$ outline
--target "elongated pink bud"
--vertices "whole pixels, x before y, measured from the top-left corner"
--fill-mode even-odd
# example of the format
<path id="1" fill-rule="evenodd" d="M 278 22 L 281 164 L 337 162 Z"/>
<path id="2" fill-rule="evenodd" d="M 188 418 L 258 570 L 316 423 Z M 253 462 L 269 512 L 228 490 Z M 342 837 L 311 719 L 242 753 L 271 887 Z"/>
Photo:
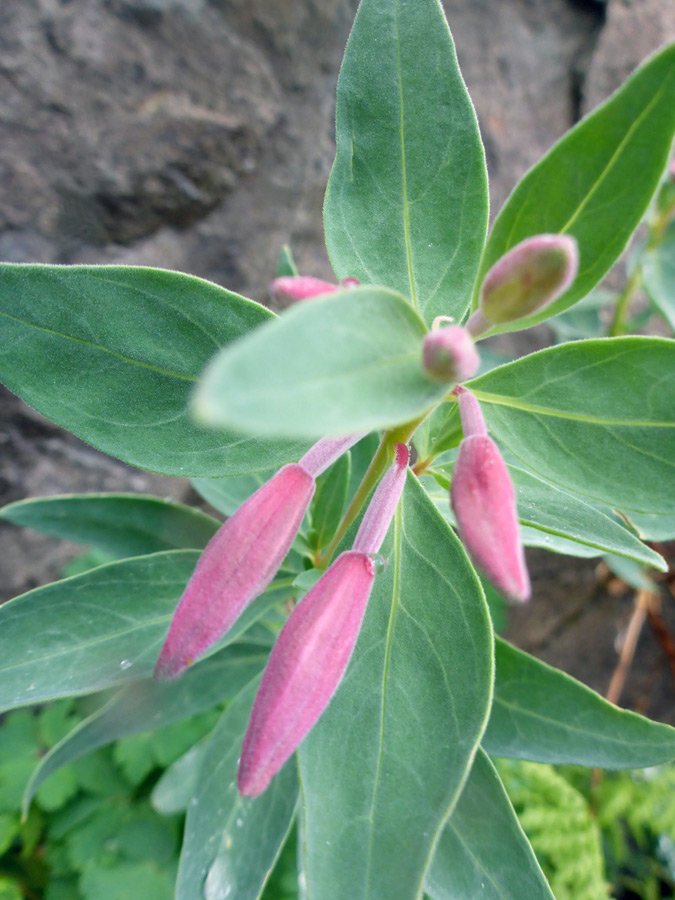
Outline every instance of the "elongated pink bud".
<path id="1" fill-rule="evenodd" d="M 553 302 L 570 286 L 577 274 L 579 259 L 577 241 L 569 235 L 541 234 L 527 239 L 516 245 L 500 259 L 488 272 L 481 287 L 479 309 L 466 324 L 468 328 L 475 337 L 492 326 L 511 322 L 531 315 Z"/>
<path id="2" fill-rule="evenodd" d="M 424 371 L 432 378 L 442 382 L 459 383 L 474 376 L 480 364 L 480 358 L 470 334 L 465 328 L 456 324 L 430 331 L 424 338 L 422 356 Z"/>
<path id="3" fill-rule="evenodd" d="M 270 285 L 270 296 L 276 308 L 283 309 L 297 302 L 313 298 L 335 292 L 341 288 L 347 288 L 360 285 L 358 280 L 353 278 L 344 279 L 339 286 L 310 276 L 285 276 L 274 279 Z"/>
<path id="4" fill-rule="evenodd" d="M 361 524 L 353 550 L 342 553 L 296 607 L 282 630 L 269 659 L 254 705 L 242 748 L 237 784 L 242 795 L 253 797 L 259 795 L 318 720 L 339 685 L 355 646 L 376 573 L 376 566 L 372 557 L 380 548 L 403 490 L 409 453 L 405 444 L 398 444 L 395 461 L 378 485 Z"/>
<path id="5" fill-rule="evenodd" d="M 315 490 L 315 478 L 363 435 L 353 435 L 346 438 L 325 438 L 318 442 L 298 463 L 285 466 L 255 492 L 223 525 L 209 542 L 201 556 L 173 617 L 169 631 L 155 668 L 155 678 L 162 679 L 177 677 L 229 629 L 249 603 L 267 587 L 290 549 Z"/>
<path id="6" fill-rule="evenodd" d="M 515 495 L 507 467 L 494 441 L 487 435 L 478 403 L 473 395 L 463 389 L 458 394 L 465 437 L 461 443 L 453 472 L 450 494 L 451 505 L 456 519 L 460 536 L 472 560 L 501 593 L 514 600 L 525 601 L 530 597 L 530 584 L 520 537 Z"/>
<path id="7" fill-rule="evenodd" d="M 253 797 L 263 792 L 272 778 L 292 754 L 319 718 L 333 695 L 345 671 L 356 642 L 376 572 L 375 563 L 368 554 L 349 551 L 340 555 L 295 609 L 279 636 L 266 667 L 243 743 L 238 776 L 238 785 L 241 795 Z"/>
<path id="8" fill-rule="evenodd" d="M 365 513 L 353 544 L 353 550 L 371 554 L 377 554 L 384 540 L 401 495 L 406 477 L 409 458 L 409 450 L 405 444 L 399 442 L 396 446 L 394 463 L 390 467 L 382 478 L 376 489 Z"/>

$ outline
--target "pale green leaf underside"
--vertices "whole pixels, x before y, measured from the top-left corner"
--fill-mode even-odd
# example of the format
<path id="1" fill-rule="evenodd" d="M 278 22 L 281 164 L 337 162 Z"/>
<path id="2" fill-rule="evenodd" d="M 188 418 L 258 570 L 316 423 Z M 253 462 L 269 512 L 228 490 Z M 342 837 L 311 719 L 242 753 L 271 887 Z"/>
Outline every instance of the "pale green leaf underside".
<path id="1" fill-rule="evenodd" d="M 424 323 L 400 295 L 383 288 L 353 288 L 299 304 L 219 355 L 207 370 L 195 398 L 195 408 L 200 418 L 210 424 L 258 434 L 315 438 L 386 428 L 412 419 L 441 399 L 448 387 L 425 377 L 421 362 L 422 341 L 426 331 Z"/>
<path id="2" fill-rule="evenodd" d="M 652 250 L 646 253 L 644 259 L 642 267 L 644 287 L 652 301 L 670 325 L 671 329 L 675 330 L 675 221 L 672 221 L 667 229 L 660 243 Z"/>

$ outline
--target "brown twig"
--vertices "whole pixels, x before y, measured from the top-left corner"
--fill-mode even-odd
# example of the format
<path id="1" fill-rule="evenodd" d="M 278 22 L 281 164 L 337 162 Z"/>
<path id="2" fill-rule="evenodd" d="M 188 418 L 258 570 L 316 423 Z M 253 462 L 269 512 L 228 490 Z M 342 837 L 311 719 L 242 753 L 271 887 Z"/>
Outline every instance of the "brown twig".
<path id="1" fill-rule="evenodd" d="M 641 588 L 636 594 L 633 611 L 628 626 L 618 662 L 611 679 L 606 695 L 607 700 L 616 705 L 625 685 L 626 678 L 631 667 L 640 633 L 651 608 L 657 604 L 658 596 L 647 590 Z"/>

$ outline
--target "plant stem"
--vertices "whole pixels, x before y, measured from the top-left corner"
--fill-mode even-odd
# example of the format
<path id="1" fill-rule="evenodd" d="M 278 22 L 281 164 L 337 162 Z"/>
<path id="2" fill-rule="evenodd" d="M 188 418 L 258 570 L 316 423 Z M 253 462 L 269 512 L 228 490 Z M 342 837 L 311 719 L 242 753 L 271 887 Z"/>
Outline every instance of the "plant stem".
<path id="1" fill-rule="evenodd" d="M 641 266 L 638 262 L 630 276 L 617 300 L 613 319 L 609 331 L 609 336 L 613 337 L 621 335 L 624 331 L 624 320 L 631 302 L 640 286 L 642 278 Z"/>
<path id="2" fill-rule="evenodd" d="M 337 548 L 347 531 L 357 517 L 366 501 L 372 489 L 383 473 L 388 463 L 393 457 L 394 449 L 397 443 L 408 443 L 417 428 L 426 417 L 428 413 L 384 434 L 378 448 L 337 530 L 332 540 L 318 561 L 319 565 L 323 566 L 329 563 Z"/>

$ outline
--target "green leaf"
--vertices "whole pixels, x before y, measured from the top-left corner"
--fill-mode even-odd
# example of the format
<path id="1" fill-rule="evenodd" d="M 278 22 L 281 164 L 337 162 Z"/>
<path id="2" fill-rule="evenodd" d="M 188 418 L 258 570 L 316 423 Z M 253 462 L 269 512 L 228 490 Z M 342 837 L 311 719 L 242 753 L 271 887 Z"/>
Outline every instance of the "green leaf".
<path id="1" fill-rule="evenodd" d="M 480 401 L 489 430 L 519 459 L 549 481 L 621 509 L 652 513 L 671 513 L 675 511 L 675 366 L 675 342 L 657 337 L 621 337 L 568 343 L 548 348 L 489 372 L 467 384 Z"/>
<path id="2" fill-rule="evenodd" d="M 319 438 L 325 435 L 340 435 L 392 426 L 413 419 L 447 394 L 447 386 L 430 380 L 422 373 L 421 346 L 427 327 L 401 296 L 383 288 L 352 288 L 299 304 L 219 355 L 210 366 L 194 398 L 198 416 L 212 425 L 234 427 L 252 433 Z"/>
<path id="3" fill-rule="evenodd" d="M 632 768 L 650 766 L 675 758 L 675 729 L 614 706 L 583 684 L 497 638 L 496 643 L 496 677 L 492 710 L 482 745 L 491 756 L 509 757 L 547 763 L 566 763 L 605 768 Z"/>
<path id="4" fill-rule="evenodd" d="M 173 549 L 202 549 L 217 530 L 220 524 L 215 518 L 180 503 L 132 494 L 92 494 L 55 496 L 15 502 L 0 509 L 0 517 L 17 525 L 28 527 L 52 536 L 95 547 L 119 558 L 142 555 Z"/>
<path id="5" fill-rule="evenodd" d="M 281 464 L 301 455 L 301 445 L 262 442 L 236 434 L 204 430 L 192 421 L 189 411 L 190 396 L 205 365 L 220 348 L 274 317 L 263 307 L 206 281 L 178 273 L 145 268 L 77 266 L 73 267 L 0 264 L 0 379 L 29 405 L 99 449 L 141 468 L 183 476 L 237 475 Z"/>
<path id="6" fill-rule="evenodd" d="M 643 540 L 656 541 L 672 540 L 675 536 L 675 514 L 669 516 L 663 515 L 654 515 L 642 514 L 631 512 L 629 518 L 631 524 Z"/>
<path id="7" fill-rule="evenodd" d="M 345 504 L 350 476 L 350 454 L 345 454 L 337 460 L 335 464 L 318 478 L 316 492 L 311 509 L 311 521 L 310 544 L 317 550 L 324 548 L 332 538 L 340 522 Z"/>
<path id="8" fill-rule="evenodd" d="M 492 676 L 492 637 L 489 617 L 478 581 L 458 541 L 413 477 L 409 475 L 396 519 L 381 552 L 388 560 L 386 571 L 377 577 L 355 652 L 343 680 L 325 713 L 299 749 L 304 804 L 303 847 L 307 894 L 315 900 L 367 900 L 377 897 L 411 900 L 420 896 L 433 848 L 463 786 L 489 710 Z"/>
<path id="9" fill-rule="evenodd" d="M 292 252 L 289 245 L 284 245 L 281 250 L 278 259 L 276 277 L 298 277 L 298 272 L 297 267 L 293 258 Z"/>
<path id="10" fill-rule="evenodd" d="M 521 536 L 525 546 L 538 546 L 552 551 L 586 557 L 599 556 L 607 552 L 635 559 L 666 572 L 667 564 L 660 555 L 640 541 L 631 531 L 576 495 L 563 490 L 519 467 L 507 463 L 508 470 L 516 492 L 518 517 L 522 527 Z M 438 480 L 439 471 L 443 476 L 440 487 L 424 479 L 425 487 L 445 519 L 455 526 L 455 520 L 450 507 L 447 481 L 452 477 L 452 463 L 428 471 Z"/>
<path id="11" fill-rule="evenodd" d="M 153 807 L 163 815 L 173 815 L 177 813 L 184 812 L 187 808 L 195 786 L 198 773 L 202 765 L 203 755 L 206 748 L 206 741 L 194 745 L 184 754 L 172 763 L 162 774 L 152 790 L 151 799 Z"/>
<path id="12" fill-rule="evenodd" d="M 223 900 L 230 897 L 239 900 L 258 900 L 291 826 L 297 802 L 297 767 L 294 757 L 288 762 L 261 797 L 253 799 L 241 797 L 236 788 L 237 765 L 243 737 L 258 684 L 257 678 L 231 703 L 213 732 L 203 752 L 201 766 L 188 812 L 176 890 L 176 900 L 191 900 L 203 896 L 207 900 Z"/>
<path id="13" fill-rule="evenodd" d="M 643 285 L 649 297 L 669 324 L 671 328 L 675 330 L 675 221 L 672 221 L 657 246 L 644 254 L 642 266 Z"/>
<path id="14" fill-rule="evenodd" d="M 275 468 L 266 471 L 229 478 L 203 478 L 191 480 L 192 485 L 199 495 L 203 498 L 222 514 L 229 517 L 264 483 L 276 472 Z"/>
<path id="15" fill-rule="evenodd" d="M 426 890 L 431 900 L 520 900 L 555 900 L 530 845 L 520 825 L 499 777 L 486 754 L 479 749 L 467 781 L 456 807 L 441 836 L 426 883 Z"/>
<path id="16" fill-rule="evenodd" d="M 553 332 L 556 343 L 560 343 L 582 339 L 605 337 L 611 321 L 613 304 L 617 302 L 617 295 L 603 290 L 595 290 L 570 308 L 548 320 L 547 325 Z"/>
<path id="17" fill-rule="evenodd" d="M 197 551 L 164 552 L 105 565 L 84 574 L 33 590 L 0 606 L 0 627 L 3 637 L 3 654 L 0 660 L 0 710 L 60 697 L 91 692 L 148 677 L 151 673 L 175 609 L 199 556 Z M 242 615 L 214 649 L 232 642 L 275 602 L 288 593 L 284 582 L 272 584 Z"/>
<path id="18" fill-rule="evenodd" d="M 525 833 L 544 868 L 555 897 L 561 900 L 610 900 L 610 887 L 607 882 L 602 849 L 602 836 L 598 822 L 584 796 L 570 784 L 553 767 L 515 760 L 498 760 L 497 768 Z"/>
<path id="19" fill-rule="evenodd" d="M 79 724 L 43 757 L 33 774 L 24 794 L 23 805 L 25 811 L 42 783 L 55 771 L 86 754 L 121 738 L 157 729 L 188 718 L 234 696 L 260 671 L 267 657 L 266 653 L 259 647 L 236 643 L 190 668 L 175 682 L 140 681 L 125 687 L 104 706 Z"/>
<path id="20" fill-rule="evenodd" d="M 530 170 L 515 188 L 494 223 L 481 264 L 474 302 L 483 277 L 491 266 L 512 247 L 526 238 L 541 233 L 570 234 L 578 240 L 580 253 L 579 274 L 571 287 L 554 303 L 532 316 L 492 329 L 492 333 L 525 328 L 559 313 L 589 293 L 619 258 L 647 209 L 667 163 L 675 130 L 675 44 L 670 44 L 651 58 L 604 104 L 580 122 L 553 147 L 545 157 Z"/>
<path id="21" fill-rule="evenodd" d="M 328 251 L 339 279 L 354 276 L 366 284 L 385 284 L 409 298 L 429 324 L 439 313 L 461 318 L 468 305 L 486 233 L 488 206 L 485 160 L 474 110 L 460 73 L 451 36 L 438 0 L 362 0 L 346 50 L 338 83 L 337 106 L 337 153 L 325 199 L 325 228 Z"/>

